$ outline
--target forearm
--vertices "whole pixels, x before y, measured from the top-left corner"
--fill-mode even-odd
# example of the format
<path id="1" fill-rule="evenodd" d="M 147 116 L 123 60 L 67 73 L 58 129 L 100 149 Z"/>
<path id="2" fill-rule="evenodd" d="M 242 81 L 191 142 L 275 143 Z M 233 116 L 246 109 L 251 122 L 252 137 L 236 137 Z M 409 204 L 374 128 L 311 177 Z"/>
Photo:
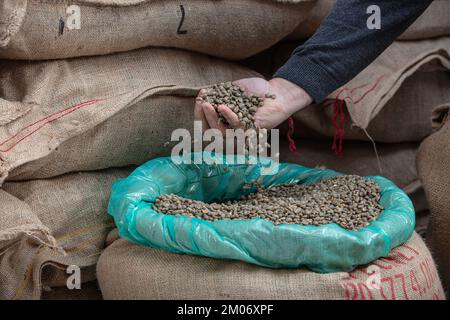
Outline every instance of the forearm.
<path id="1" fill-rule="evenodd" d="M 323 22 L 317 31 L 307 42 L 295 49 L 290 59 L 275 73 L 274 78 L 283 78 L 302 88 L 317 102 L 321 102 L 332 92 L 350 80 L 365 68 L 380 54 L 428 7 L 432 0 L 338 0 L 335 6 L 329 15 Z M 381 29 L 369 29 L 367 25 L 367 8 L 372 5 L 377 5 L 381 12 Z"/>

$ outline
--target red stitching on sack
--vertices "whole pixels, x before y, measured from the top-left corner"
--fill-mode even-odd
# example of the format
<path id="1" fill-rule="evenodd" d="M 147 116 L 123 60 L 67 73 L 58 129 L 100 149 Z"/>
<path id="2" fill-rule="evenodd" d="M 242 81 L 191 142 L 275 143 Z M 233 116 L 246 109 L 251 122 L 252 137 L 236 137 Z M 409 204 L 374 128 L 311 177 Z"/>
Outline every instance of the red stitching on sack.
<path id="1" fill-rule="evenodd" d="M 387 266 L 385 266 L 379 263 L 380 262 L 381 262 L 383 261 L 379 261 L 377 262 L 373 262 L 372 264 L 380 268 L 381 269 L 385 270 L 389 270 L 393 269 L 393 265 L 391 264 L 387 264 Z"/>
<path id="2" fill-rule="evenodd" d="M 407 262 L 411 261 L 415 259 L 415 256 L 409 256 L 404 253 L 403 253 L 399 251 L 397 251 L 396 254 L 397 254 L 399 258 L 403 258 Z"/>
<path id="3" fill-rule="evenodd" d="M 360 300 L 373 300 L 373 298 L 372 294 L 370 290 L 366 284 L 360 282 L 360 283 L 357 284 L 359 290 L 360 296 Z M 367 293 L 368 299 L 364 293 L 364 289 Z"/>
<path id="4" fill-rule="evenodd" d="M 406 277 L 404 273 L 398 273 L 394 275 L 394 279 L 399 278 L 401 279 L 403 294 L 404 294 L 405 300 L 409 300 L 409 297 L 407 293 L 406 285 L 406 281 L 405 279 Z"/>
<path id="5" fill-rule="evenodd" d="M 433 284 L 437 280 L 436 277 L 437 276 L 435 272 L 433 272 L 434 268 L 432 268 L 431 261 L 427 256 L 425 259 L 425 264 L 427 269 L 430 276 L 431 281 Z"/>
<path id="6" fill-rule="evenodd" d="M 406 244 L 404 244 L 400 247 L 403 247 L 407 249 L 408 249 L 414 253 L 418 256 L 420 255 L 419 251 L 418 251 L 414 248 Z"/>
<path id="7" fill-rule="evenodd" d="M 354 100 L 353 99 L 351 96 L 347 96 L 343 98 L 343 100 L 348 99 L 349 99 L 354 103 L 352 104 L 357 104 L 361 102 L 361 101 L 365 99 L 369 93 L 376 89 L 376 88 L 380 83 L 382 79 L 383 79 L 385 75 L 382 75 L 376 79 L 372 87 L 371 87 L 361 95 L 358 99 Z M 367 83 L 367 84 L 359 86 L 360 87 L 348 88 L 346 87 L 342 89 L 341 93 L 344 91 L 350 91 L 352 94 L 354 90 L 360 89 L 370 84 L 371 83 Z"/>
<path id="8" fill-rule="evenodd" d="M 420 296 L 422 296 L 425 291 L 424 290 L 423 291 L 417 278 L 416 271 L 414 270 L 410 270 L 410 274 L 409 274 L 411 286 L 412 290 L 419 293 Z"/>
<path id="9" fill-rule="evenodd" d="M 335 131 L 331 148 L 341 159 L 343 155 L 343 141 L 345 134 L 345 130 L 344 126 L 345 122 L 345 112 L 344 107 L 345 99 L 350 99 L 354 104 L 358 104 L 360 102 L 372 91 L 377 87 L 384 75 L 382 75 L 375 81 L 374 85 L 365 92 L 354 102 L 351 96 L 347 96 L 342 99 L 339 98 L 342 93 L 349 90 L 352 94 L 356 89 L 361 89 L 369 85 L 371 83 L 367 83 L 356 87 L 350 88 L 346 87 L 342 88 L 334 99 L 333 108 L 334 116 L 333 114 L 332 123 Z M 292 153 L 298 155 L 298 153 L 293 136 L 294 132 L 294 122 L 292 117 L 288 117 L 288 130 L 287 137 L 289 144 L 289 148 Z M 339 118 L 339 124 L 338 121 L 338 116 Z"/>
<path id="10" fill-rule="evenodd" d="M 383 289 L 383 285 L 381 285 L 385 282 L 388 282 L 389 284 L 388 288 L 387 288 L 391 295 L 391 299 L 389 300 L 395 300 L 397 299 L 396 296 L 394 282 L 392 277 L 390 276 L 389 276 L 381 279 L 380 293 L 384 300 L 387 300 L 387 298 Z"/>
<path id="11" fill-rule="evenodd" d="M 432 281 L 425 264 L 426 263 L 425 260 L 421 262 L 419 266 L 420 266 L 420 269 L 425 280 L 425 286 L 427 290 L 431 289 L 432 283 Z"/>
<path id="12" fill-rule="evenodd" d="M 350 99 L 355 105 L 362 101 L 368 94 L 376 88 L 381 81 L 384 76 L 382 75 L 375 81 L 374 85 L 365 92 L 354 102 L 352 97 L 348 95 L 341 99 L 340 96 L 343 92 L 348 91 L 352 93 L 356 90 L 366 87 L 369 83 L 352 88 L 345 87 L 340 90 L 336 96 L 334 100 L 333 107 L 333 113 L 332 123 L 335 131 L 332 145 L 331 149 L 337 154 L 340 159 L 343 155 L 343 141 L 345 133 L 344 122 L 345 124 L 345 115 L 344 104 L 346 99 Z M 339 124 L 338 121 L 338 116 L 339 118 Z"/>
<path id="13" fill-rule="evenodd" d="M 334 132 L 333 141 L 331 149 L 334 151 L 337 149 L 337 134 L 338 130 L 337 123 L 337 119 L 338 115 L 337 108 L 338 97 L 340 93 L 339 93 L 337 97 L 335 99 L 333 105 L 333 113 L 332 124 L 334 128 Z"/>
<path id="14" fill-rule="evenodd" d="M 299 154 L 296 146 L 295 141 L 293 137 L 295 127 L 294 126 L 294 122 L 292 117 L 289 117 L 288 120 L 288 130 L 287 137 L 289 144 L 289 148 L 290 152 L 297 155 Z"/>
<path id="15" fill-rule="evenodd" d="M 0 147 L 18 136 L 23 132 L 30 128 L 39 123 L 44 122 L 43 124 L 39 126 L 34 130 L 30 132 L 21 138 L 10 146 L 5 149 L 0 149 L 0 153 L 1 152 L 5 153 L 10 151 L 20 143 L 50 123 L 54 122 L 80 109 L 84 107 L 89 106 L 106 99 L 93 99 L 75 105 L 46 116 L 26 126 L 21 129 L 16 133 L 0 143 Z M 46 120 L 53 117 L 59 114 L 62 114 L 54 119 Z"/>
<path id="16" fill-rule="evenodd" d="M 344 289 L 344 295 L 347 300 L 356 300 L 358 292 L 358 288 L 357 285 L 351 282 L 347 282 L 349 283 L 343 283 L 341 284 Z M 351 286 L 353 290 L 353 296 L 350 295 L 349 287 Z"/>

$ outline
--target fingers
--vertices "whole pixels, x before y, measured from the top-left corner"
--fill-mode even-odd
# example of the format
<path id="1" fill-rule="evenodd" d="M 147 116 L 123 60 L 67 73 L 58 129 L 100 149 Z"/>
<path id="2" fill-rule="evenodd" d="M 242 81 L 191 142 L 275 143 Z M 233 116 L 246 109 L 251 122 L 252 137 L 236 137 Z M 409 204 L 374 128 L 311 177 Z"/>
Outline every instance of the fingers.
<path id="1" fill-rule="evenodd" d="M 259 78 L 256 77 L 252 78 L 247 78 L 238 80 L 233 82 L 234 84 L 239 86 L 243 89 L 246 94 L 250 95 L 254 95 L 260 97 L 264 97 L 267 92 L 268 94 L 269 88 L 269 82 L 262 78 Z"/>
<path id="2" fill-rule="evenodd" d="M 213 106 L 209 103 L 203 102 L 202 105 L 202 109 L 204 113 L 207 122 L 210 128 L 216 129 L 220 130 L 224 135 L 225 133 L 226 128 L 225 125 L 221 122 L 219 122 L 218 114 L 217 113 Z"/>
<path id="3" fill-rule="evenodd" d="M 201 121 L 202 123 L 202 129 L 205 130 L 209 128 L 209 125 L 205 117 L 202 104 L 204 103 L 202 99 L 197 98 L 195 102 L 194 113 L 194 120 L 197 121 Z M 201 90 L 199 95 L 200 97 L 201 95 Z"/>
<path id="4" fill-rule="evenodd" d="M 222 104 L 218 106 L 218 110 L 223 116 L 231 127 L 233 128 L 237 128 L 241 126 L 238 116 L 228 107 L 227 106 Z"/>

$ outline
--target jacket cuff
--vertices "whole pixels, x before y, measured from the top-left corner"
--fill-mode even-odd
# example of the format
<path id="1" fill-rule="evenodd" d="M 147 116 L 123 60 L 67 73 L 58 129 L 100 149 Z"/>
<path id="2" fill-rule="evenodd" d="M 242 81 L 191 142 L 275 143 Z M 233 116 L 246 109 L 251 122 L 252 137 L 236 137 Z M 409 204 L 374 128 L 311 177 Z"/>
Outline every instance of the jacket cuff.
<path id="1" fill-rule="evenodd" d="M 297 55 L 293 55 L 274 75 L 274 77 L 282 78 L 296 84 L 304 90 L 313 98 L 315 103 L 320 103 L 331 93 L 335 90 L 340 87 L 340 84 L 325 70 L 318 64 L 313 62 L 308 58 Z"/>

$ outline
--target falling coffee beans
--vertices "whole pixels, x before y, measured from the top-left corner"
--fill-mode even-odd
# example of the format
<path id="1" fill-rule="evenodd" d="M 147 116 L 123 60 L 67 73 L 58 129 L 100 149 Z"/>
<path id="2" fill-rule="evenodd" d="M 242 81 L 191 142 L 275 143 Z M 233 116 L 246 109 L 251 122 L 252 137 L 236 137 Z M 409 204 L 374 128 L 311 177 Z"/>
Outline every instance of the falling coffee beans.
<path id="1" fill-rule="evenodd" d="M 219 116 L 219 121 L 229 125 L 225 118 L 223 116 L 218 110 L 218 106 L 222 104 L 225 105 L 233 111 L 237 116 L 242 126 L 246 129 L 255 127 L 254 122 L 254 115 L 259 107 L 261 107 L 264 99 L 253 95 L 249 95 L 245 94 L 243 89 L 231 82 L 226 82 L 224 83 L 216 84 L 206 89 L 205 95 L 201 96 L 200 99 L 211 104 L 216 110 Z M 275 96 L 268 94 L 265 98 L 275 98 Z"/>
<path id="2" fill-rule="evenodd" d="M 348 230 L 358 230 L 367 226 L 382 212 L 383 208 L 379 203 L 380 197 L 380 188 L 374 181 L 355 175 L 344 175 L 335 177 L 312 184 L 287 184 L 275 186 L 265 189 L 260 187 L 256 192 L 245 196 L 240 200 L 229 201 L 220 203 L 209 203 L 183 198 L 172 194 L 162 195 L 157 198 L 154 208 L 158 212 L 172 215 L 194 217 L 210 221 L 224 219 L 233 220 L 257 218 L 265 219 L 277 224 L 320 225 L 334 223 Z"/>

